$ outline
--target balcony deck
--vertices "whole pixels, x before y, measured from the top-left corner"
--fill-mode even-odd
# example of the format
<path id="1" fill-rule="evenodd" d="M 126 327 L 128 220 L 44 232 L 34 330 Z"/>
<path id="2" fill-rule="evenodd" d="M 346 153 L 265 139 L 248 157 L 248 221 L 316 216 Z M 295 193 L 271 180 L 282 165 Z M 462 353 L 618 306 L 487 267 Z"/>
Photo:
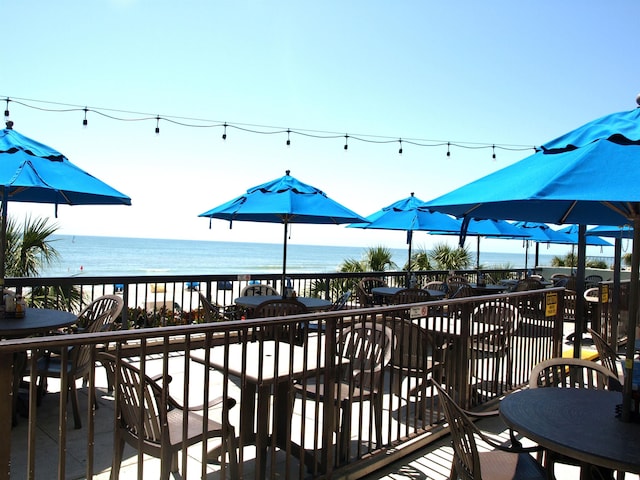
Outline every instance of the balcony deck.
<path id="1" fill-rule="evenodd" d="M 388 322 L 399 313 L 425 325 L 436 318 L 440 333 L 460 346 L 448 360 L 447 381 L 466 408 L 493 408 L 502 396 L 525 385 L 532 364 L 573 349 L 563 343 L 562 288 L 539 291 L 430 302 L 430 309 L 415 312 L 406 308 L 380 307 L 342 311 L 304 318 L 284 317 L 268 320 L 269 324 L 290 328 L 312 321 L 321 333 L 328 327 L 347 328 L 355 317 L 379 323 Z M 431 402 L 431 416 L 416 416 L 417 397 L 409 392 L 387 390 L 398 374 L 388 370 L 383 398 L 382 442 L 375 441 L 370 428 L 374 420 L 368 405 L 355 404 L 351 443 L 346 464 L 330 461 L 322 466 L 330 471 L 326 476 L 317 471 L 309 474 L 288 449 L 272 449 L 266 457 L 276 462 L 267 464 L 267 478 L 341 478 L 398 479 L 447 478 L 451 460 L 451 451 L 439 408 Z M 95 370 L 99 409 L 89 417 L 87 388 L 79 389 L 83 428 L 75 431 L 71 419 L 59 422 L 59 412 L 71 418 L 71 404 L 60 405 L 60 394 L 55 380 L 49 379 L 49 392 L 36 411 L 32 438 L 28 439 L 29 420 L 22 417 L 13 429 L 5 423 L 3 432 L 11 435 L 10 445 L 0 450 L 10 468 L 12 478 L 86 478 L 90 471 L 94 478 L 109 478 L 113 448 L 113 396 L 107 394 L 105 370 L 99 366 Z M 235 344 L 252 329 L 267 326 L 263 319 L 240 322 L 192 324 L 198 318 L 190 316 L 199 308 L 196 300 L 176 296 L 183 288 L 172 288 L 173 294 L 160 300 L 180 303 L 190 324 L 166 328 L 173 319 L 155 307 L 146 318 L 159 321 L 140 323 L 123 313 L 122 330 L 94 339 L 78 339 L 81 335 L 68 336 L 68 342 L 109 343 L 123 349 L 119 355 L 128 359 L 136 355 L 143 355 L 148 374 L 162 373 L 164 358 L 172 365 L 164 373 L 171 374 L 170 393 L 180 400 L 186 394 L 190 405 L 202 403 L 205 380 L 214 391 L 217 383 L 229 386 L 229 394 L 240 403 L 229 411 L 230 420 L 238 432 L 240 407 L 248 398 L 238 380 L 225 368 L 218 368 L 215 376 L 204 377 L 209 370 L 194 361 L 189 362 L 189 371 L 185 371 L 185 359 L 202 346 L 223 345 L 230 340 Z M 511 338 L 510 347 L 514 353 L 510 375 L 495 361 L 479 357 L 466 349 L 471 332 L 460 328 L 476 306 L 488 302 L 512 302 L 523 308 L 522 328 Z M 319 404 L 308 399 L 308 412 L 302 417 L 302 399 L 298 397 L 291 426 L 290 439 L 304 438 L 304 448 L 318 455 L 322 450 L 317 443 L 322 420 Z M 6 361 L 0 365 L 1 381 L 10 382 L 11 354 L 27 350 L 31 356 L 42 348 L 68 346 L 59 337 L 2 342 L 0 356 Z M 255 446 L 245 445 L 239 451 L 242 477 L 253 478 L 256 467 Z M 188 450 L 187 474 L 183 478 L 199 478 L 203 448 L 199 443 Z M 134 449 L 126 446 L 121 478 L 136 476 L 139 462 Z M 104 279 L 92 279 L 83 289 L 86 301 L 106 292 L 112 282 L 104 283 Z M 159 471 L 160 460 L 144 457 L 142 478 L 154 478 Z M 481 426 L 506 440 L 504 428 L 498 420 L 483 420 Z M 207 479 L 222 478 L 219 464 L 206 464 Z M 558 296 L 558 309 L 546 309 L 547 294 Z M 400 340 L 395 348 L 399 352 L 409 352 L 415 347 Z M 29 476 L 28 455 L 36 460 L 33 475 Z M 149 298 L 130 295 L 129 302 L 136 303 Z M 18 282 L 27 288 L 35 280 L 21 278 Z M 310 283 L 300 284 L 299 291 L 309 291 Z M 564 322 L 564 328 L 573 332 L 574 324 Z M 335 460 L 338 450 L 334 444 L 330 449 Z M 207 291 L 216 283 L 208 278 Z M 124 297 L 137 289 L 124 289 Z M 176 279 L 156 279 L 167 283 Z M 212 293 L 212 299 L 222 300 Z"/>
<path id="2" fill-rule="evenodd" d="M 448 433 L 426 447 L 400 460 L 365 476 L 364 480 L 444 480 L 448 478 L 453 454 Z M 94 463 L 95 479 L 108 480 L 111 468 L 113 437 L 113 417 L 114 397 L 107 392 L 105 370 L 98 367 L 96 374 L 97 395 L 99 406 L 95 416 L 95 452 Z M 50 379 L 47 394 L 37 412 L 38 458 L 55 458 L 58 454 L 59 382 Z M 86 469 L 87 429 L 71 430 L 67 430 L 67 457 L 65 479 L 85 479 Z M 19 446 L 26 445 L 28 421 L 21 416 L 12 431 L 12 446 L 11 463 L 13 472 L 25 472 L 27 463 L 27 449 Z M 509 433 L 499 418 L 485 418 L 478 421 L 480 428 L 501 442 L 509 443 Z M 184 356 L 177 352 L 169 359 L 172 375 L 171 392 L 182 393 L 184 376 L 180 375 L 184 362 Z M 137 453 L 127 445 L 121 471 L 121 478 L 135 478 L 138 472 L 138 462 Z M 251 447 L 244 447 L 243 478 L 254 478 L 255 450 Z M 190 448 L 188 471 L 188 478 L 198 478 L 201 464 L 199 447 Z M 160 460 L 145 456 L 144 463 L 144 478 L 155 478 L 160 472 Z M 556 478 L 561 479 L 579 478 L 579 469 L 575 467 L 559 464 L 556 468 Z M 149 357 L 147 362 L 148 374 L 154 375 L 162 372 L 161 354 Z M 37 464 L 36 469 L 36 479 L 58 479 L 58 472 L 54 470 L 46 471 L 47 465 Z M 286 462 L 283 454 L 274 468 L 276 477 L 285 476 Z M 207 479 L 221 478 L 219 466 L 211 463 L 208 467 Z M 88 398 L 87 388 L 79 390 L 80 409 L 85 412 Z M 189 390 L 195 400 L 201 392 L 197 385 Z M 625 478 L 629 480 L 640 480 L 640 476 L 628 473 Z M 595 350 L 587 345 L 584 350 L 586 357 Z M 479 448 L 483 449 L 489 447 L 480 441 Z M 300 425 L 300 421 L 294 419 L 292 426 Z M 237 424 L 237 417 L 231 421 Z M 191 371 L 191 376 L 199 373 Z M 296 473 L 289 472 L 294 478 Z"/>

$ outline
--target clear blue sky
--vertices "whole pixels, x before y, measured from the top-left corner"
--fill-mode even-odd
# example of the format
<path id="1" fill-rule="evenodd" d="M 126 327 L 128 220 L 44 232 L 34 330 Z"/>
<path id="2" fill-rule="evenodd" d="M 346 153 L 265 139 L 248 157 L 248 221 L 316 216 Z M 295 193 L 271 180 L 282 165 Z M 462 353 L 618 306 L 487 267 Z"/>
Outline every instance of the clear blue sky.
<path id="1" fill-rule="evenodd" d="M 446 147 L 420 147 L 404 142 L 402 155 L 398 154 L 399 143 L 376 144 L 351 140 L 345 152 L 343 137 L 331 140 L 292 135 L 290 148 L 285 146 L 286 134 L 262 135 L 229 128 L 227 141 L 221 140 L 222 128 L 189 128 L 162 121 L 156 137 L 154 120 L 124 123 L 90 112 L 88 128 L 82 128 L 83 112 L 56 113 L 39 110 L 84 106 L 120 117 L 140 118 L 121 111 L 297 130 L 330 132 L 385 140 L 414 139 L 424 143 L 444 142 L 522 147 L 539 145 L 601 115 L 635 108 L 635 95 L 640 92 L 640 64 L 637 60 L 639 4 L 637 0 L 599 1 L 403 1 L 247 2 L 135 0 L 40 0 L 2 3 L 3 49 L 0 73 L 0 98 L 16 99 L 8 105 L 17 131 L 63 152 L 73 162 L 132 198 L 133 207 L 60 207 L 57 222 L 63 234 L 282 242 L 281 226 L 236 222 L 231 231 L 223 220 L 210 223 L 197 215 L 244 192 L 247 188 L 281 176 L 288 168 L 297 179 L 323 189 L 329 196 L 364 216 L 412 193 L 426 201 L 526 157 L 530 152 L 497 149 L 494 161 L 491 149 L 451 148 L 451 157 L 446 158 Z M 404 233 L 319 226 L 293 226 L 290 243 L 405 247 Z M 53 216 L 53 207 L 12 203 L 9 212 Z M 483 241 L 488 250 L 522 251 L 521 241 Z M 417 233 L 414 245 L 427 247 L 443 239 Z"/>

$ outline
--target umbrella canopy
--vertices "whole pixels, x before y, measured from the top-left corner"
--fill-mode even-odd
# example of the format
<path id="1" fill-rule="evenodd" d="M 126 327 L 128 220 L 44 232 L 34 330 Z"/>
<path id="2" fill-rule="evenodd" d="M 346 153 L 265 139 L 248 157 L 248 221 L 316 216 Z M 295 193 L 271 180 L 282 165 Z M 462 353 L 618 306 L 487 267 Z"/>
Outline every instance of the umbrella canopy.
<path id="1" fill-rule="evenodd" d="M 633 238 L 633 229 L 627 225 L 619 227 L 602 225 L 600 225 L 590 229 L 586 231 L 586 237 L 594 236 L 613 238 Z"/>
<path id="2" fill-rule="evenodd" d="M 51 148 L 22 135 L 11 129 L 3 129 L 0 135 L 0 182 L 2 199 L 7 201 L 75 205 L 131 205 L 131 199 L 73 164 L 62 154 Z"/>
<path id="3" fill-rule="evenodd" d="M 367 223 L 353 223 L 347 227 L 353 228 L 395 230 L 407 231 L 408 257 L 408 272 L 411 272 L 412 239 L 414 231 L 437 231 L 441 233 L 459 233 L 461 225 L 460 221 L 445 214 L 434 212 L 418 208 L 425 203 L 415 197 L 413 191 L 409 197 L 400 200 L 366 217 Z"/>
<path id="4" fill-rule="evenodd" d="M 512 224 L 504 220 L 486 219 L 471 219 L 469 223 L 466 231 L 460 239 L 460 246 L 464 246 L 466 236 L 473 236 L 477 237 L 476 266 L 478 269 L 480 265 L 480 241 L 481 237 L 503 238 L 506 239 L 527 238 L 529 234 L 520 230 Z M 450 234 L 447 232 L 443 232 L 435 231 L 430 234 Z M 459 229 L 455 234 L 459 235 L 461 233 Z M 426 210 L 423 206 L 422 208 Z"/>
<path id="5" fill-rule="evenodd" d="M 627 344 L 627 359 L 625 372 L 628 378 L 632 377 L 634 346 L 633 338 L 638 310 L 638 278 L 640 270 L 640 191 L 637 187 L 637 179 L 640 174 L 640 108 L 633 111 L 612 114 L 585 125 L 544 145 L 541 151 L 523 160 L 442 196 L 427 203 L 431 209 L 461 217 L 466 216 L 534 221 L 559 224 L 580 224 L 579 234 L 578 301 L 576 307 L 576 329 L 582 329 L 584 305 L 581 297 L 584 284 L 585 231 L 588 224 L 622 225 L 633 223 L 634 236 L 629 317 L 629 340 Z M 631 382 L 625 382 L 623 414 L 628 420 L 631 401 Z M 574 355 L 579 356 L 580 342 L 574 344 Z"/>
<path id="6" fill-rule="evenodd" d="M 579 239 L 578 234 L 579 227 L 576 225 L 570 225 L 555 232 L 563 234 L 567 236 L 567 238 L 560 241 L 554 241 L 551 243 L 556 243 L 576 245 L 579 243 Z M 587 245 L 596 246 L 613 246 L 611 243 L 596 234 L 590 234 L 585 239 Z"/>
<path id="7" fill-rule="evenodd" d="M 202 213 L 199 217 L 228 220 L 231 227 L 234 220 L 243 221 L 273 223 L 280 223 L 284 225 L 283 265 L 282 286 L 285 284 L 288 225 L 292 223 L 311 224 L 341 224 L 368 221 L 364 218 L 331 199 L 322 191 L 312 186 L 303 183 L 289 175 L 291 171 L 287 170 L 285 176 L 269 182 L 248 189 L 246 193 L 230 201 Z"/>
<path id="8" fill-rule="evenodd" d="M 4 283 L 6 238 L 7 207 L 9 201 L 17 202 L 47 203 L 57 205 L 61 204 L 74 205 L 131 205 L 131 199 L 74 165 L 60 152 L 20 134 L 11 128 L 6 128 L 0 134 L 0 195 L 2 202 L 2 220 L 0 233 L 2 237 L 0 256 L 0 277 Z"/>

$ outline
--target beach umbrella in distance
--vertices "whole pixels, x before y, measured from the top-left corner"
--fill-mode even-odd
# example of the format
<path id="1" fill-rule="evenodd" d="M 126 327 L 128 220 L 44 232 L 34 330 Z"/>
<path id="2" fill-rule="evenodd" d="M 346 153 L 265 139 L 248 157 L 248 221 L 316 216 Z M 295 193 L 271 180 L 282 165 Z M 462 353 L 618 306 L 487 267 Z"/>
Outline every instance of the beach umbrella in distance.
<path id="1" fill-rule="evenodd" d="M 287 170 L 285 176 L 248 189 L 244 194 L 209 210 L 199 215 L 199 217 L 209 217 L 211 226 L 211 219 L 228 220 L 232 229 L 233 221 L 244 221 L 283 224 L 284 230 L 282 280 L 282 292 L 284 296 L 286 269 L 288 226 L 293 223 L 306 224 L 343 224 L 357 222 L 367 222 L 364 218 L 328 197 L 325 193 L 317 188 L 301 182 L 290 175 L 291 171 Z"/>
<path id="2" fill-rule="evenodd" d="M 407 273 L 411 272 L 412 241 L 414 231 L 436 231 L 450 233 L 459 233 L 461 225 L 460 221 L 448 215 L 419 209 L 424 202 L 416 197 L 413 192 L 407 197 L 397 201 L 366 217 L 367 223 L 353 223 L 347 226 L 353 228 L 393 230 L 405 231 L 407 236 L 408 252 Z"/>
<path id="3" fill-rule="evenodd" d="M 565 235 L 567 238 L 561 238 L 558 240 L 551 241 L 550 243 L 563 244 L 571 244 L 571 254 L 574 255 L 575 246 L 579 243 L 579 229 L 578 225 L 568 225 L 567 227 L 554 231 L 557 233 Z M 611 243 L 598 236 L 592 235 L 588 236 L 585 236 L 584 241 L 586 245 L 597 246 L 613 246 Z"/>
<path id="4" fill-rule="evenodd" d="M 430 209 L 463 218 L 463 229 L 469 217 L 532 221 L 556 224 L 579 224 L 576 320 L 576 330 L 582 331 L 584 324 L 584 277 L 586 246 L 585 237 L 586 225 L 632 225 L 634 233 L 629 316 L 629 327 L 625 367 L 626 378 L 632 378 L 633 368 L 635 324 L 638 311 L 638 302 L 640 262 L 640 191 L 637 187 L 637 179 L 640 174 L 640 109 L 611 114 L 591 122 L 542 146 L 540 151 L 522 160 L 426 203 Z M 622 413 L 623 419 L 630 420 L 631 382 L 625 382 Z M 574 342 L 574 356 L 580 357 L 580 342 Z"/>
<path id="5" fill-rule="evenodd" d="M 575 245 L 579 244 L 578 232 L 579 228 L 578 225 L 568 225 L 568 226 L 555 231 L 561 233 L 567 235 L 567 239 L 564 241 L 556 241 L 552 243 L 568 244 Z M 585 239 L 586 245 L 595 246 L 614 246 L 606 240 L 595 234 L 590 234 L 592 235 L 587 235 Z"/>
<path id="6" fill-rule="evenodd" d="M 538 265 L 539 253 L 539 247 L 540 243 L 563 243 L 566 238 L 553 229 L 547 224 L 539 222 L 534 222 L 520 221 L 513 224 L 516 227 L 528 233 L 529 235 L 525 242 L 525 270 L 528 269 L 529 242 L 531 241 L 536 243 L 534 267 Z"/>
<path id="7" fill-rule="evenodd" d="M 478 269 L 480 265 L 480 237 L 491 238 L 516 239 L 527 238 L 529 234 L 519 229 L 512 224 L 504 220 L 486 219 L 471 219 L 469 223 L 464 237 L 460 237 L 460 247 L 464 246 L 466 236 L 474 236 L 477 238 L 476 266 Z M 446 232 L 439 232 L 429 232 L 432 234 L 449 234 Z M 460 235 L 460 229 L 455 233 Z"/>
<path id="8" fill-rule="evenodd" d="M 131 205 L 131 199 L 73 164 L 61 153 L 43 144 L 24 136 L 12 129 L 13 123 L 7 121 L 7 128 L 2 130 L 0 137 L 0 193 L 2 204 L 2 213 L 0 231 L 2 237 L 0 253 L 0 278 L 4 284 L 7 217 L 8 202 L 24 202 L 54 204 L 57 217 L 57 205 Z"/>

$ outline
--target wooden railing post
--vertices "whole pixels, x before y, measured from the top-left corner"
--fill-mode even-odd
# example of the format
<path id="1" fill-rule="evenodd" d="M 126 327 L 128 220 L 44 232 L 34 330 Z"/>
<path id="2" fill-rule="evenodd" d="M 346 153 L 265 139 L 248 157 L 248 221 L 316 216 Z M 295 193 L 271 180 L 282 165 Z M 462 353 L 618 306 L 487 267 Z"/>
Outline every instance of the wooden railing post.
<path id="1" fill-rule="evenodd" d="M 11 459 L 11 433 L 14 410 L 13 407 L 13 363 L 14 353 L 0 353 L 0 436 L 4 439 L 0 444 L 0 479 L 10 479 Z"/>

